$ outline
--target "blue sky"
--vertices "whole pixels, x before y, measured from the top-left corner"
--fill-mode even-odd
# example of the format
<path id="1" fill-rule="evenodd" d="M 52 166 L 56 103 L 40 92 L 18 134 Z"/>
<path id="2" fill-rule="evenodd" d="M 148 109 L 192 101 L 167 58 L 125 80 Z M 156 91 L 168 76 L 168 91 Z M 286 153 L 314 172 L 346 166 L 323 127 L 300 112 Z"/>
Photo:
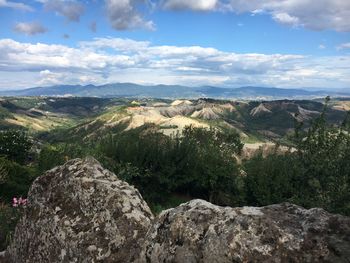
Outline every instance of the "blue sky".
<path id="1" fill-rule="evenodd" d="M 249 85 L 303 88 L 350 88 L 350 13 L 350 1 L 340 0 L 253 0 L 249 1 L 237 0 L 90 0 L 83 1 L 71 0 L 0 0 L 0 89 L 6 89 L 63 84 L 98 84 L 114 82 L 133 82 L 143 84 L 177 84 L 193 86 L 210 85 L 233 87 Z"/>

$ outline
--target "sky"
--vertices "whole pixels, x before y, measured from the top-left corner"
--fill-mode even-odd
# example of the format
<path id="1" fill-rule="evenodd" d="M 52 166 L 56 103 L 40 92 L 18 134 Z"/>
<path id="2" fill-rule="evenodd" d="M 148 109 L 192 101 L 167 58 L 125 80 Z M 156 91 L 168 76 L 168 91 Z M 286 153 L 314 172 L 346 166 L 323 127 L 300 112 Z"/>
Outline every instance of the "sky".
<path id="1" fill-rule="evenodd" d="M 208 85 L 226 87 L 257 86 L 310 89 L 315 88 L 350 89 L 350 0 L 167 0 L 21 0 L 0 0 L 0 86 L 2 90 L 66 84 L 100 84 L 120 82 L 131 82 L 141 84 L 174 84 L 192 86 Z"/>

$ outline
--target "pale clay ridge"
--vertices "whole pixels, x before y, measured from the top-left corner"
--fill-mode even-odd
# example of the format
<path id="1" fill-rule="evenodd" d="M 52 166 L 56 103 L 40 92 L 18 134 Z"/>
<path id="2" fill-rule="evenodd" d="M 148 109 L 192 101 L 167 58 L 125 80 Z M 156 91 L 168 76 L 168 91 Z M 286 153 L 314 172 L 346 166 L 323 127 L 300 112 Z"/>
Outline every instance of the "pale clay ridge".
<path id="1" fill-rule="evenodd" d="M 217 206 L 203 200 L 196 199 L 172 209 L 165 210 L 154 219 L 149 207 L 135 188 L 120 180 L 112 173 L 104 168 L 93 158 L 72 160 L 61 166 L 54 168 L 35 180 L 28 195 L 29 203 L 24 215 L 17 226 L 13 240 L 6 253 L 0 253 L 0 262 L 26 263 L 67 262 L 135 262 L 139 263 L 178 262 L 201 262 L 206 263 L 221 262 L 349 262 L 350 254 L 350 218 L 338 215 L 333 215 L 317 208 L 307 210 L 295 205 L 287 203 L 262 207 L 248 207 L 234 208 Z"/>
<path id="2" fill-rule="evenodd" d="M 196 111 L 191 115 L 191 117 L 198 118 L 206 120 L 213 120 L 220 119 L 220 116 L 214 112 L 215 111 L 211 108 L 208 107 L 204 108 L 202 110 Z"/>
<path id="3" fill-rule="evenodd" d="M 271 111 L 265 107 L 263 103 L 260 103 L 257 107 L 253 108 L 250 113 L 251 116 L 258 116 L 259 114 L 266 113 L 271 113 Z"/>
<path id="4" fill-rule="evenodd" d="M 197 105 L 188 100 L 174 100 L 171 104 L 161 103 L 157 103 L 151 106 L 141 106 L 137 105 L 127 108 L 125 112 L 121 113 L 119 112 L 107 117 L 103 116 L 97 119 L 75 128 L 75 132 L 87 131 L 92 128 L 92 132 L 88 134 L 84 137 L 84 140 L 94 137 L 108 129 L 121 125 L 125 125 L 125 131 L 137 128 L 147 124 L 153 124 L 160 127 L 160 131 L 166 135 L 182 134 L 183 129 L 187 126 L 206 128 L 210 126 L 207 122 L 211 120 L 220 120 L 224 114 L 236 111 L 235 107 L 229 103 L 221 104 L 217 105 L 213 103 L 209 103 L 205 101 L 200 101 Z M 237 128 L 225 122 L 222 123 L 231 129 L 237 130 Z M 94 129 L 94 125 L 99 126 L 98 122 L 104 122 L 101 127 Z M 239 128 L 237 132 L 241 132 Z"/>

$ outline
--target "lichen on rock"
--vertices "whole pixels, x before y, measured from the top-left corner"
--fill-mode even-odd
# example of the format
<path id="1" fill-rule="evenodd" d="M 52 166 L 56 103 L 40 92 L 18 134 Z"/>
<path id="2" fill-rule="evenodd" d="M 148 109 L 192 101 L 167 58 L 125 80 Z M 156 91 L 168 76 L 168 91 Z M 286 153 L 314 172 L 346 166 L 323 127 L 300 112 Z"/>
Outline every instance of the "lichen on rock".
<path id="1" fill-rule="evenodd" d="M 222 263 L 229 262 L 349 262 L 350 256 L 350 219 L 342 216 L 330 214 L 321 209 L 313 209 L 307 210 L 295 205 L 286 203 L 258 208 L 252 207 L 233 208 L 216 206 L 203 200 L 193 200 L 173 209 L 166 210 L 160 214 L 148 232 L 138 262 L 198 262 L 209 263 L 218 262 Z"/>

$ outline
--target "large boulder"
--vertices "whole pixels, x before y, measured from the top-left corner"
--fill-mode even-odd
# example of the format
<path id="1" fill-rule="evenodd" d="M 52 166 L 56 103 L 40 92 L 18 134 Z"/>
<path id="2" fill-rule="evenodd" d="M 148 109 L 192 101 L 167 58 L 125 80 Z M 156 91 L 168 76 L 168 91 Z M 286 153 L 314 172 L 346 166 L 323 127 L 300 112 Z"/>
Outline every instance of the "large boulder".
<path id="1" fill-rule="evenodd" d="M 162 212 L 156 220 L 147 234 L 143 249 L 137 262 L 184 262 L 188 263 L 195 262 L 211 263 L 218 262 L 222 263 L 229 262 L 350 262 L 350 219 L 342 216 L 330 214 L 321 209 L 313 209 L 307 210 L 295 205 L 286 203 L 258 208 L 252 207 L 234 208 L 217 206 L 202 200 L 193 200 L 178 207 Z"/>
<path id="2" fill-rule="evenodd" d="M 14 263 L 31 262 L 112 262 L 132 262 L 139 253 L 146 232 L 149 228 L 153 217 L 149 208 L 137 190 L 125 182 L 121 181 L 111 172 L 102 168 L 98 162 L 90 157 L 86 159 L 74 159 L 61 166 L 54 168 L 35 180 L 28 194 L 29 203 L 23 217 L 17 226 L 13 240 L 7 252 Z"/>

